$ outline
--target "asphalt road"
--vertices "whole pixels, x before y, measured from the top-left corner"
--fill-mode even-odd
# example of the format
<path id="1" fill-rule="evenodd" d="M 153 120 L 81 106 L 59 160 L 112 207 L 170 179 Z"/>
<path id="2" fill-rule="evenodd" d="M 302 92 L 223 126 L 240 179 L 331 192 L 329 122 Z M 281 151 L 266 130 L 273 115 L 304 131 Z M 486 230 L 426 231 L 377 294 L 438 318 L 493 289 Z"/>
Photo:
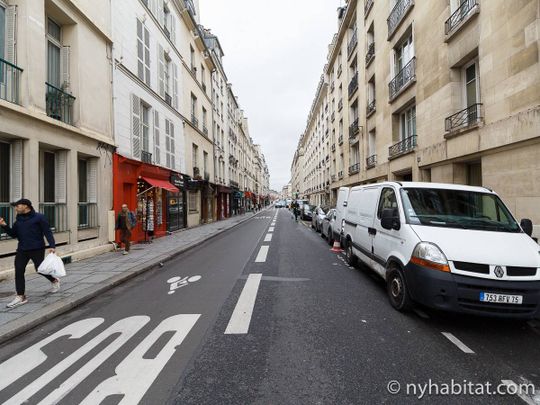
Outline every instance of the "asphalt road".
<path id="1" fill-rule="evenodd" d="M 425 403 L 475 403 L 508 404 L 540 403 L 540 322 L 515 322 L 450 315 L 421 308 L 409 314 L 398 313 L 388 304 L 383 283 L 367 270 L 351 268 L 345 263 L 343 255 L 331 252 L 326 242 L 303 222 L 295 222 L 286 209 L 262 211 L 258 216 L 180 256 L 163 267 L 149 272 L 0 347 L 0 403 L 121 404 L 331 404 L 416 403 L 421 395 Z M 521 395 L 486 395 L 487 390 L 525 382 L 535 389 Z M 478 395 L 444 395 L 466 389 Z M 391 394 L 387 388 L 396 389 L 398 382 L 400 393 Z"/>

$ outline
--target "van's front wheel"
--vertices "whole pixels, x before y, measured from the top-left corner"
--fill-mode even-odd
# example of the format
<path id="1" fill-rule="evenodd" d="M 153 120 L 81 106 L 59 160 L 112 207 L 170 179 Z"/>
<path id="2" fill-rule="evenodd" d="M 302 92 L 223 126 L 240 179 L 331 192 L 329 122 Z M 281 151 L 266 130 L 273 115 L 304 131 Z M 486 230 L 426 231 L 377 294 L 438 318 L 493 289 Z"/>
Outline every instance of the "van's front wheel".
<path id="1" fill-rule="evenodd" d="M 409 310 L 412 306 L 412 301 L 410 297 L 407 285 L 402 271 L 396 265 L 391 265 L 387 278 L 387 291 L 390 303 L 397 310 L 403 312 Z"/>
<path id="2" fill-rule="evenodd" d="M 357 265 L 357 259 L 353 252 L 352 244 L 352 240 L 348 240 L 347 239 L 345 255 L 346 253 L 346 260 L 349 265 L 353 267 Z"/>

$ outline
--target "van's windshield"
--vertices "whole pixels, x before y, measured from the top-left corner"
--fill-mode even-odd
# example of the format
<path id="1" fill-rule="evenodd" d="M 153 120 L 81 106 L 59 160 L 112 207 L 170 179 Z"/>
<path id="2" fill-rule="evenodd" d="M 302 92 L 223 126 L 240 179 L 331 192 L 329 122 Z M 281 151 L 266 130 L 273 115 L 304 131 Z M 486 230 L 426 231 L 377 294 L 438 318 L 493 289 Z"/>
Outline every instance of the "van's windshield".
<path id="1" fill-rule="evenodd" d="M 493 194 L 461 190 L 416 188 L 403 188 L 401 191 L 405 214 L 409 224 L 456 228 L 505 232 L 521 232 L 520 227 L 499 198 Z"/>

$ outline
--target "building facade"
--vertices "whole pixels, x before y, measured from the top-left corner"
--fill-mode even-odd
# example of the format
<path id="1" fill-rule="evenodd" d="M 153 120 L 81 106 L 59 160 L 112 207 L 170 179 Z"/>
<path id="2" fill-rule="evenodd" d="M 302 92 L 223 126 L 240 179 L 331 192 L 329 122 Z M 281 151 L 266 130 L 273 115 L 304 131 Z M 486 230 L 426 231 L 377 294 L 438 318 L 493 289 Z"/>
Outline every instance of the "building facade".
<path id="1" fill-rule="evenodd" d="M 540 4 L 538 0 L 522 1 L 517 9 L 503 0 L 486 1 L 478 0 L 439 0 L 424 4 L 410 0 L 384 1 L 350 1 L 338 11 L 338 31 L 332 41 L 322 81 L 327 90 L 309 116 L 307 129 L 302 135 L 297 153 L 303 152 L 305 162 L 313 162 L 308 168 L 301 168 L 293 162 L 292 177 L 299 178 L 299 188 L 309 199 L 323 199 L 324 169 L 316 164 L 326 146 L 312 130 L 329 111 L 330 177 L 330 193 L 325 193 L 330 203 L 335 202 L 338 187 L 388 180 L 444 182 L 486 186 L 498 192 L 515 215 L 532 219 L 538 236 L 540 192 L 538 158 L 540 151 L 540 76 L 538 27 Z"/>
<path id="2" fill-rule="evenodd" d="M 17 0 L 0 0 L 0 215 L 9 223 L 14 222 L 14 209 L 8 204 L 22 197 L 30 199 L 36 209 L 44 214 L 52 226 L 59 254 L 81 258 L 109 248 L 112 200 L 112 153 L 114 149 L 112 106 L 112 42 L 110 14 L 100 11 L 108 9 L 109 1 Z M 0 234 L 0 271 L 12 268 L 17 241 Z"/>

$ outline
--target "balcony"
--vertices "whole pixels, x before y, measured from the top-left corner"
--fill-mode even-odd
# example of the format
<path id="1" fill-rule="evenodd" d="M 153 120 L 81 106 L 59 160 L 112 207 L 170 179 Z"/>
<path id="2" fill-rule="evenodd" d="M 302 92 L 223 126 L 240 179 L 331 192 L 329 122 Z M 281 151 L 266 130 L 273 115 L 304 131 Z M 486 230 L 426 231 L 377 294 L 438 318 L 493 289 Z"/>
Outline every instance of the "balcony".
<path id="1" fill-rule="evenodd" d="M 348 43 L 347 48 L 347 52 L 349 59 L 356 47 L 358 42 L 357 31 L 355 28 L 354 30 L 351 37 L 351 38 Z"/>
<path id="2" fill-rule="evenodd" d="M 200 179 L 200 171 L 199 167 L 195 166 L 193 168 L 193 177 L 196 179 Z"/>
<path id="3" fill-rule="evenodd" d="M 338 102 L 338 111 L 341 111 L 343 107 L 343 101 L 341 98 Z"/>
<path id="4" fill-rule="evenodd" d="M 343 144 L 343 135 L 340 135 L 338 138 L 338 144 L 341 145 Z"/>
<path id="5" fill-rule="evenodd" d="M 343 171 L 339 171 L 338 174 L 338 179 L 341 179 L 339 180 L 343 179 Z"/>
<path id="6" fill-rule="evenodd" d="M 417 145 L 417 135 L 413 135 L 389 147 L 389 160 L 391 160 L 402 155 L 409 153 L 413 151 Z"/>
<path id="7" fill-rule="evenodd" d="M 375 99 L 371 101 L 370 101 L 366 107 L 366 118 L 370 117 L 376 110 L 376 101 Z"/>
<path id="8" fill-rule="evenodd" d="M 15 104 L 20 104 L 19 95 L 20 87 L 20 77 L 23 71 L 22 69 L 11 63 L 1 58 L 0 59 L 0 99 L 2 99 Z"/>
<path id="9" fill-rule="evenodd" d="M 398 0 L 398 1 L 392 10 L 387 20 L 388 30 L 388 41 L 390 39 L 399 26 L 402 21 L 409 11 L 414 5 L 414 0 Z"/>
<path id="10" fill-rule="evenodd" d="M 450 116 L 445 119 L 445 131 L 450 134 L 478 126 L 483 120 L 482 108 L 483 104 L 481 103 L 476 103 Z"/>
<path id="11" fill-rule="evenodd" d="M 191 118 L 191 122 L 197 129 L 198 127 L 198 120 L 192 112 Z"/>
<path id="12" fill-rule="evenodd" d="M 337 175 L 333 174 L 331 176 L 331 181 L 334 182 L 336 181 L 336 176 Z"/>
<path id="13" fill-rule="evenodd" d="M 416 59 L 414 56 L 400 71 L 389 84 L 389 93 L 390 101 L 392 101 L 410 85 L 416 81 L 415 71 L 416 63 Z"/>
<path id="14" fill-rule="evenodd" d="M 47 116 L 63 122 L 70 125 L 73 125 L 73 106 L 75 99 L 75 97 L 48 83 L 46 83 L 46 110 Z"/>
<path id="15" fill-rule="evenodd" d="M 374 3 L 374 0 L 365 0 L 364 5 L 364 18 L 368 18 L 367 17 Z"/>
<path id="16" fill-rule="evenodd" d="M 340 64 L 337 71 L 337 77 L 339 78 L 341 76 L 342 70 L 342 65 Z"/>
<path id="17" fill-rule="evenodd" d="M 369 169 L 375 167 L 377 162 L 377 156 L 378 155 L 374 154 L 370 156 L 366 159 L 366 168 Z"/>
<path id="18" fill-rule="evenodd" d="M 229 182 L 231 187 L 239 188 L 237 187 L 239 187 L 239 183 L 235 181 L 232 180 Z"/>
<path id="19" fill-rule="evenodd" d="M 349 129 L 349 138 L 353 138 L 357 137 L 358 133 L 360 132 L 359 119 L 360 118 L 356 118 L 350 126 Z"/>
<path id="20" fill-rule="evenodd" d="M 165 93 L 165 102 L 170 106 L 172 106 L 172 98 L 166 91 Z"/>
<path id="21" fill-rule="evenodd" d="M 201 86 L 204 92 L 206 93 L 207 87 L 205 83 L 202 83 Z"/>
<path id="22" fill-rule="evenodd" d="M 368 45 L 367 54 L 366 52 L 365 62 L 366 68 L 368 67 L 374 58 L 375 56 L 375 43 L 373 42 Z"/>
<path id="23" fill-rule="evenodd" d="M 208 129 L 206 125 L 204 123 L 203 126 L 203 133 L 207 135 L 208 135 Z"/>
<path id="24" fill-rule="evenodd" d="M 358 72 L 356 72 L 352 78 L 348 86 L 348 97 L 351 98 L 354 94 L 358 88 Z"/>
<path id="25" fill-rule="evenodd" d="M 152 153 L 142 150 L 141 153 L 141 161 L 144 163 L 152 164 Z"/>
<path id="26" fill-rule="evenodd" d="M 330 92 L 333 92 L 335 88 L 334 82 L 333 80 L 330 86 Z"/>
<path id="27" fill-rule="evenodd" d="M 187 8 L 187 9 L 193 18 L 195 18 L 194 16 L 196 15 L 195 8 L 192 0 L 185 0 L 185 4 Z"/>
<path id="28" fill-rule="evenodd" d="M 332 144 L 331 149 L 332 152 L 335 152 L 336 148 L 336 145 L 334 144 Z"/>
<path id="29" fill-rule="evenodd" d="M 459 8 L 446 20 L 445 25 L 445 35 L 449 36 L 457 27 L 461 25 L 475 14 L 479 12 L 479 7 L 478 0 L 466 0 L 460 4 Z"/>
<path id="30" fill-rule="evenodd" d="M 358 173 L 360 170 L 360 163 L 355 163 L 349 167 L 349 175 L 352 175 Z"/>
<path id="31" fill-rule="evenodd" d="M 166 25 L 163 26 L 163 30 L 165 34 L 165 35 L 169 40 L 171 39 L 171 35 L 170 31 Z"/>
<path id="32" fill-rule="evenodd" d="M 56 233 L 61 232 L 68 231 L 67 212 L 67 205 L 64 203 L 52 203 L 47 202 L 43 203 L 39 203 L 39 212 L 43 214 L 47 220 L 51 228 L 52 232 Z"/>
<path id="33" fill-rule="evenodd" d="M 83 229 L 98 228 L 98 218 L 97 203 L 79 202 L 78 205 L 78 229 Z"/>
<path id="34" fill-rule="evenodd" d="M 332 112 L 331 117 L 331 122 L 334 122 L 335 120 L 335 112 Z M 328 129 L 327 132 L 328 134 Z"/>

